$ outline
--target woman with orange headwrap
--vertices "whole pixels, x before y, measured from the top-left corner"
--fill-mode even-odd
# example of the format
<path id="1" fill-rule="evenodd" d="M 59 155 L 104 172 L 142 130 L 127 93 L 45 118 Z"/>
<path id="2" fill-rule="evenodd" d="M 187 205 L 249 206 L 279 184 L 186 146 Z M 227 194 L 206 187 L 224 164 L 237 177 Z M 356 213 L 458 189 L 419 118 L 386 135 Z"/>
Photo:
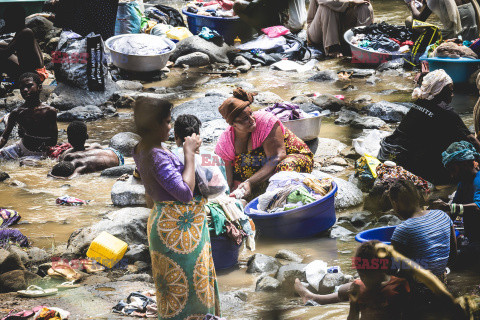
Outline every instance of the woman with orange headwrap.
<path id="1" fill-rule="evenodd" d="M 220 137 L 215 151 L 225 162 L 228 182 L 231 190 L 237 188 L 245 190 L 244 197 L 252 196 L 252 189 L 257 189 L 275 173 L 281 171 L 311 172 L 313 168 L 313 154 L 305 143 L 286 128 L 282 124 L 276 116 L 270 113 L 263 111 L 252 112 L 250 106 L 254 100 L 254 94 L 248 93 L 241 88 L 237 88 L 233 91 L 233 96 L 224 101 L 218 110 L 223 117 L 230 125 Z"/>

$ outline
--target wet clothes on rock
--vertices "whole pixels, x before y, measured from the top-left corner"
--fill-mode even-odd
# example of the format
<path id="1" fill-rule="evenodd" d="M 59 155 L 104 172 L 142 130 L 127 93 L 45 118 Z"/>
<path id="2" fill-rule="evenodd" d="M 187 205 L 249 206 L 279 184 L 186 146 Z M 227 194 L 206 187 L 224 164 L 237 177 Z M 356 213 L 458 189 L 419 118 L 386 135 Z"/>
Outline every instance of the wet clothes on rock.
<path id="1" fill-rule="evenodd" d="M 119 0 L 60 0 L 55 17 L 55 24 L 56 26 L 65 30 L 70 30 L 80 35 L 85 36 L 92 32 L 96 34 L 100 34 L 104 40 L 108 39 L 114 35 L 115 24 L 117 15 L 118 4 Z"/>
<path id="2" fill-rule="evenodd" d="M 21 218 L 17 211 L 9 209 L 0 208 L 0 228 L 5 228 L 17 223 Z"/>
<path id="3" fill-rule="evenodd" d="M 438 277 L 442 277 L 445 273 L 450 254 L 450 240 L 452 221 L 446 213 L 440 210 L 431 210 L 423 216 L 410 218 L 404 221 L 396 227 L 391 239 L 392 241 L 397 242 L 408 251 L 402 253 L 408 258 L 414 261 L 424 268 L 429 270 Z"/>
<path id="4" fill-rule="evenodd" d="M 360 279 L 354 281 L 349 292 L 350 301 L 355 301 L 361 313 L 368 313 L 370 319 L 401 319 L 400 314 L 405 313 L 405 309 L 408 305 L 409 301 L 410 287 L 407 280 L 391 276 L 390 281 L 382 287 L 379 291 L 375 290 L 369 290 Z"/>
<path id="5" fill-rule="evenodd" d="M 28 236 L 23 235 L 20 230 L 16 229 L 11 229 L 8 228 L 4 229 L 0 229 L 0 247 L 2 247 L 10 245 L 10 243 L 14 243 L 19 245 L 21 247 L 28 247 L 29 245 L 29 241 L 27 237 Z"/>
<path id="6" fill-rule="evenodd" d="M 475 177 L 471 182 L 459 183 L 452 203 L 461 204 L 467 204 L 474 203 L 480 207 L 480 172 L 478 172 Z M 465 231 L 465 233 L 470 242 L 480 243 L 480 215 L 473 213 L 472 214 L 464 213 L 463 219 Z"/>
<path id="7" fill-rule="evenodd" d="M 57 159 L 67 150 L 74 147 L 69 143 L 65 143 L 61 144 L 58 144 L 49 148 L 47 152 L 47 156 L 52 159 Z"/>
<path id="8" fill-rule="evenodd" d="M 336 45 L 340 45 L 343 38 L 343 34 L 348 30 L 354 27 L 361 26 L 368 26 L 373 22 L 374 14 L 372 4 L 366 4 L 350 6 L 349 1 L 339 0 L 312 0 L 309 7 L 307 18 L 307 36 L 309 43 L 326 48 Z"/>
<path id="9" fill-rule="evenodd" d="M 381 142 L 381 147 L 377 158 L 382 161 L 391 160 L 416 175 L 435 184 L 444 184 L 450 182 L 450 176 L 442 163 L 442 152 L 446 150 L 451 143 L 458 141 L 466 140 L 467 136 L 471 134 L 459 116 L 451 107 L 444 103 L 438 105 L 434 105 L 430 102 L 425 100 L 418 100 L 409 111 L 393 134 L 385 138 Z"/>
<path id="10" fill-rule="evenodd" d="M 154 201 L 154 206 L 147 223 L 147 232 L 152 263 L 153 276 L 156 286 L 158 313 L 158 319 L 172 319 L 201 318 L 208 313 L 220 315 L 220 303 L 214 265 L 211 250 L 210 237 L 207 222 L 205 208 L 206 201 L 199 196 L 194 197 L 188 185 L 183 181 L 182 174 L 184 167 L 176 156 L 170 152 L 159 148 L 154 148 L 149 151 L 134 152 L 134 159 L 143 181 L 146 191 Z"/>
<path id="11" fill-rule="evenodd" d="M 128 316 L 145 317 L 157 317 L 157 307 L 155 297 L 155 290 L 151 290 L 142 293 L 138 292 L 133 292 L 127 297 L 126 302 L 122 300 L 114 306 L 112 310 L 113 312 Z"/>

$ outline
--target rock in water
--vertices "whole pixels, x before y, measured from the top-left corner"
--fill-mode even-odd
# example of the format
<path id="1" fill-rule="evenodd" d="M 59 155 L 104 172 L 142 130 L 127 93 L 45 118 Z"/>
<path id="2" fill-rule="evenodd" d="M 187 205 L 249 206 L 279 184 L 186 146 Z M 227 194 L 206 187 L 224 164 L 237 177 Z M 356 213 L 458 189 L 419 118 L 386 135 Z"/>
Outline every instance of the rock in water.
<path id="1" fill-rule="evenodd" d="M 248 264 L 247 273 L 276 273 L 281 265 L 275 258 L 259 253 L 252 255 L 248 261 L 247 266 Z"/>
<path id="2" fill-rule="evenodd" d="M 99 107 L 91 105 L 87 106 L 82 106 L 76 107 L 70 110 L 58 113 L 57 120 L 61 122 L 69 122 L 77 120 L 82 121 L 90 121 L 99 119 L 105 117 L 102 111 Z"/>
<path id="3" fill-rule="evenodd" d="M 267 107 L 265 106 L 270 106 L 276 103 L 279 103 L 284 101 L 280 96 L 272 92 L 266 91 L 258 92 L 258 93 L 259 94 L 254 97 L 254 104 L 258 104 Z"/>
<path id="4" fill-rule="evenodd" d="M 106 169 L 101 172 L 101 176 L 112 177 L 119 177 L 125 174 L 127 174 L 132 175 L 134 171 L 135 167 L 135 165 L 122 165 L 124 166 L 119 166 Z"/>
<path id="5" fill-rule="evenodd" d="M 323 109 L 327 109 L 333 111 L 339 111 L 342 107 L 346 106 L 346 103 L 342 100 L 339 99 L 332 95 L 328 94 L 322 94 L 314 99 L 313 102 L 316 105 L 322 108 Z"/>
<path id="6" fill-rule="evenodd" d="M 138 144 L 140 140 L 140 136 L 134 133 L 130 132 L 121 132 L 112 137 L 109 144 L 109 147 L 113 148 L 119 151 L 123 156 L 128 157 L 132 157 L 134 147 Z"/>
<path id="7" fill-rule="evenodd" d="M 371 104 L 365 107 L 369 116 L 377 117 L 387 122 L 400 122 L 410 109 L 405 106 L 398 104 L 385 101 L 381 101 L 376 103 Z"/>
<path id="8" fill-rule="evenodd" d="M 275 258 L 299 263 L 302 262 L 303 258 L 297 254 L 289 250 L 283 249 L 281 249 L 276 253 Z"/>
<path id="9" fill-rule="evenodd" d="M 397 216 L 389 214 L 385 215 L 384 215 L 378 219 L 378 223 L 381 224 L 390 226 L 394 226 L 399 224 L 402 222 Z"/>
<path id="10" fill-rule="evenodd" d="M 306 281 L 306 264 L 302 264 L 294 262 L 287 265 L 281 266 L 277 273 L 276 278 L 282 285 L 282 287 L 287 293 L 292 293 L 294 287 L 295 279 L 299 279 L 301 281 Z"/>
<path id="11" fill-rule="evenodd" d="M 114 206 L 121 207 L 146 206 L 145 192 L 145 188 L 141 181 L 131 176 L 125 181 L 117 181 L 113 186 L 111 192 L 111 196 L 112 202 Z"/>
<path id="12" fill-rule="evenodd" d="M 342 108 L 338 114 L 339 116 L 334 122 L 335 124 L 340 125 L 346 125 L 351 123 L 353 119 L 357 118 L 359 115 L 358 113 L 344 108 Z"/>
<path id="13" fill-rule="evenodd" d="M 328 294 L 333 292 L 336 286 L 339 286 L 347 282 L 346 281 L 345 276 L 341 273 L 327 273 L 320 282 L 319 287 L 318 293 L 321 294 Z"/>
<path id="14" fill-rule="evenodd" d="M 26 289 L 29 286 L 36 283 L 42 279 L 41 277 L 35 274 L 25 270 L 13 270 L 15 271 L 10 271 L 0 275 L 0 292 L 2 293 L 13 292 Z"/>
<path id="15" fill-rule="evenodd" d="M 267 276 L 262 276 L 257 280 L 256 285 L 255 291 L 260 291 L 271 292 L 275 291 L 280 288 L 281 282 L 276 279 L 270 276 L 266 275 Z"/>
<path id="16" fill-rule="evenodd" d="M 370 116 L 358 116 L 351 121 L 351 126 L 355 128 L 366 129 L 377 129 L 382 127 L 386 125 L 386 122 L 379 118 Z"/>
<path id="17" fill-rule="evenodd" d="M 120 80 L 116 82 L 116 83 L 119 88 L 119 90 L 132 91 L 142 91 L 143 89 L 143 84 L 138 81 Z"/>
<path id="18" fill-rule="evenodd" d="M 341 226 L 337 225 L 336 225 L 332 227 L 330 231 L 330 238 L 341 238 L 349 236 L 353 234 L 351 231 Z"/>
<path id="19" fill-rule="evenodd" d="M 206 96 L 189 101 L 181 104 L 176 107 L 172 109 L 172 118 L 175 119 L 180 115 L 185 114 L 193 114 L 197 116 L 202 123 L 205 122 L 222 118 L 221 114 L 218 111 L 218 107 L 224 102 L 225 98 L 221 96 Z"/>
<path id="20" fill-rule="evenodd" d="M 94 238 L 99 235 L 102 231 L 106 231 L 124 241 L 129 245 L 139 244 L 148 245 L 147 230 L 146 231 L 147 221 L 151 210 L 147 208 L 124 208 L 119 210 L 111 212 L 104 218 L 92 226 L 78 229 L 72 233 L 68 241 L 68 250 L 77 255 L 84 255 Z"/>
<path id="21" fill-rule="evenodd" d="M 181 56 L 175 61 L 175 65 L 178 66 L 186 65 L 188 66 L 197 67 L 204 66 L 210 64 L 210 59 L 208 55 L 204 53 L 200 52 L 196 52 L 188 54 Z"/>
<path id="22" fill-rule="evenodd" d="M 27 250 L 30 265 L 31 264 L 37 264 L 45 262 L 47 262 L 50 256 L 49 255 L 46 251 L 37 247 L 32 247 Z"/>
<path id="23" fill-rule="evenodd" d="M 195 36 L 187 38 L 181 41 L 176 45 L 176 49 L 170 58 L 171 61 L 176 61 L 180 57 L 192 53 L 199 52 L 204 53 L 208 55 L 211 63 L 219 62 L 220 63 L 229 63 L 229 60 L 226 54 L 235 48 L 228 46 L 225 42 L 222 46 L 218 46 L 212 42 L 206 40 L 196 35 Z"/>
<path id="24" fill-rule="evenodd" d="M 359 205 L 363 202 L 363 194 L 361 190 L 356 186 L 354 184 L 343 179 L 334 177 L 326 173 L 314 170 L 312 173 L 319 179 L 330 177 L 334 180 L 338 187 L 337 194 L 335 198 L 335 207 L 338 209 L 342 209 L 351 207 Z"/>
<path id="25" fill-rule="evenodd" d="M 336 72 L 332 70 L 324 70 L 326 71 L 321 71 L 317 73 L 308 79 L 309 81 L 324 82 L 333 82 L 338 80 L 338 77 Z"/>
<path id="26" fill-rule="evenodd" d="M 2 182 L 10 178 L 9 174 L 5 172 L 0 172 L 0 182 Z"/>
<path id="27" fill-rule="evenodd" d="M 47 103 L 60 110 L 69 110 L 79 106 L 93 105 L 98 106 L 103 104 L 109 100 L 116 91 L 118 91 L 118 87 L 114 81 L 107 78 L 105 85 L 105 91 L 97 92 L 90 91 L 83 89 L 74 87 L 63 83 L 59 83 L 48 100 Z"/>

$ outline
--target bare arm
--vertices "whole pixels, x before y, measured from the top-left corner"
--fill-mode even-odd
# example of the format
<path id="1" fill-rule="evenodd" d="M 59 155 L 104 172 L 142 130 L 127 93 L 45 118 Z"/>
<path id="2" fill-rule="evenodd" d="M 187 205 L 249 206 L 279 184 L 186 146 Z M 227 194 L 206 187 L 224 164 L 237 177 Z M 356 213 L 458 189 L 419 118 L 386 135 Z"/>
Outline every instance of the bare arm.
<path id="1" fill-rule="evenodd" d="M 229 187 L 231 192 L 233 189 L 233 163 L 230 161 L 225 161 L 225 166 L 227 181 Z"/>
<path id="2" fill-rule="evenodd" d="M 57 112 L 55 108 L 50 107 L 46 114 L 48 121 L 47 120 L 48 126 L 47 131 L 49 136 L 52 138 L 51 144 L 52 146 L 56 144 L 58 139 L 58 135 L 57 116 Z"/>
<path id="3" fill-rule="evenodd" d="M 422 10 L 417 9 L 417 8 L 415 4 L 415 0 L 413 0 L 406 6 L 411 10 L 413 18 L 417 20 L 424 21 L 426 21 L 431 14 L 432 13 L 428 6 L 427 6 L 425 2 L 422 1 L 423 5 L 420 9 Z"/>
<path id="4" fill-rule="evenodd" d="M 455 263 L 457 255 L 457 243 L 455 234 L 455 230 L 452 224 L 451 228 L 450 243 L 450 253 L 449 258 L 448 265 L 452 265 Z"/>
<path id="5" fill-rule="evenodd" d="M 4 147 L 7 142 L 10 135 L 13 129 L 17 123 L 18 115 L 18 110 L 15 110 L 11 112 L 8 119 L 7 126 L 0 139 L 0 148 Z"/>
<path id="6" fill-rule="evenodd" d="M 200 146 L 201 144 L 201 139 L 195 133 L 191 136 L 186 138 L 183 147 L 184 151 L 185 163 L 185 167 L 182 176 L 183 180 L 189 187 L 193 191 L 195 187 L 195 154 Z"/>
<path id="7" fill-rule="evenodd" d="M 479 153 L 480 151 L 480 141 L 474 136 L 476 135 L 471 134 L 466 137 L 468 142 L 470 142 L 475 148 Z"/>
<path id="8" fill-rule="evenodd" d="M 349 313 L 347 319 L 348 320 L 359 320 L 360 311 L 357 303 L 355 302 L 350 302 L 350 308 Z"/>
<path id="9" fill-rule="evenodd" d="M 246 191 L 246 195 L 250 194 L 252 187 L 261 183 L 269 179 L 273 175 L 277 165 L 281 161 L 286 158 L 286 149 L 284 141 L 284 136 L 281 128 L 279 124 L 277 123 L 272 130 L 263 143 L 263 147 L 267 157 L 267 161 L 260 170 L 259 170 L 251 177 L 245 182 L 240 185 L 239 188 L 243 187 Z"/>

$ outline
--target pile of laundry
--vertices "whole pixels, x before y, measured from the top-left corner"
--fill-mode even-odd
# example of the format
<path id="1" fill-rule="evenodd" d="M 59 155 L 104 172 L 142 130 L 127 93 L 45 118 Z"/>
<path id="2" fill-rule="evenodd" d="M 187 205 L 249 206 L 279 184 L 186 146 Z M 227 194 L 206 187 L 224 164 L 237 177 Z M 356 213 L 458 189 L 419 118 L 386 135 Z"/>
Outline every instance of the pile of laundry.
<path id="1" fill-rule="evenodd" d="M 282 122 L 293 120 L 297 120 L 302 119 L 314 117 L 320 115 L 318 111 L 307 113 L 305 111 L 301 110 L 299 106 L 294 104 L 284 103 L 275 103 L 273 106 L 265 108 L 262 110 L 272 113 L 276 115 L 278 119 Z"/>
<path id="2" fill-rule="evenodd" d="M 53 307 L 42 306 L 38 306 L 28 310 L 24 310 L 20 312 L 15 312 L 15 310 L 11 310 L 9 314 L 3 319 L 27 319 L 33 317 L 32 320 L 64 320 L 69 318 L 70 312 L 59 308 Z"/>
<path id="3" fill-rule="evenodd" d="M 151 38 L 138 37 L 121 37 L 116 40 L 112 45 L 112 49 L 123 54 L 148 56 L 153 55 L 159 55 L 171 51 L 170 45 L 160 37 L 150 37 L 157 41 L 153 41 Z"/>
<path id="4" fill-rule="evenodd" d="M 278 31 L 270 32 L 267 28 L 261 30 L 266 33 L 254 39 L 236 46 L 237 51 L 233 54 L 242 56 L 248 60 L 253 64 L 259 64 L 263 66 L 275 64 L 273 63 L 286 59 L 299 61 L 303 60 L 307 52 L 307 46 L 305 41 L 290 33 L 286 33 L 282 35 Z M 307 57 L 311 58 L 312 54 L 311 52 Z"/>
<path id="5" fill-rule="evenodd" d="M 295 209 L 319 200 L 329 193 L 333 187 L 331 178 L 319 179 L 310 174 L 294 172 L 280 172 L 269 178 L 269 185 L 265 193 L 258 198 L 258 204 L 257 209 L 251 209 L 250 212 L 258 214 L 265 214 L 281 212 Z"/>
<path id="6" fill-rule="evenodd" d="M 3 228 L 5 229 L 0 229 L 0 247 L 8 247 L 9 245 L 16 244 L 21 247 L 29 247 L 30 244 L 28 238 L 24 235 L 17 229 Z"/>
<path id="7" fill-rule="evenodd" d="M 206 208 L 208 223 L 211 236 L 218 236 L 225 235 L 238 245 L 240 245 L 246 237 L 246 247 L 252 251 L 255 251 L 255 226 L 252 220 L 248 216 L 244 214 L 244 206 L 241 201 L 224 194 L 210 200 L 206 206 Z"/>
<path id="8" fill-rule="evenodd" d="M 0 208 L 0 228 L 5 228 L 17 223 L 21 218 L 17 211 L 9 209 Z"/>
<path id="9" fill-rule="evenodd" d="M 66 195 L 56 199 L 56 204 L 60 205 L 73 206 L 80 206 L 86 204 L 87 204 L 91 201 L 89 200 L 83 200 L 73 197 Z"/>
<path id="10" fill-rule="evenodd" d="M 113 312 L 128 316 L 144 317 L 151 318 L 156 318 L 158 312 L 155 291 L 153 290 L 149 290 L 144 292 L 134 292 L 129 295 L 125 301 L 122 300 L 115 305 L 112 310 Z"/>
<path id="11" fill-rule="evenodd" d="M 413 45 L 412 36 L 412 32 L 404 26 L 396 26 L 388 24 L 385 22 L 378 23 L 380 24 L 375 23 L 371 25 L 363 27 L 359 27 L 352 29 L 354 36 L 351 40 L 352 44 L 370 51 L 375 51 L 383 53 L 405 53 L 410 51 Z"/>
<path id="12" fill-rule="evenodd" d="M 231 17 L 235 16 L 233 9 L 233 1 L 229 0 L 195 0 L 190 2 L 186 6 L 186 11 L 191 13 L 205 16 L 224 17 Z"/>
<path id="13" fill-rule="evenodd" d="M 480 51 L 476 52 L 471 49 L 473 46 L 474 50 L 477 47 L 472 45 L 475 44 L 469 41 L 462 41 L 459 39 L 452 39 L 450 40 L 442 41 L 438 41 L 427 49 L 427 53 L 428 57 L 437 57 L 450 58 L 454 59 L 463 58 L 478 59 L 478 54 Z"/>

